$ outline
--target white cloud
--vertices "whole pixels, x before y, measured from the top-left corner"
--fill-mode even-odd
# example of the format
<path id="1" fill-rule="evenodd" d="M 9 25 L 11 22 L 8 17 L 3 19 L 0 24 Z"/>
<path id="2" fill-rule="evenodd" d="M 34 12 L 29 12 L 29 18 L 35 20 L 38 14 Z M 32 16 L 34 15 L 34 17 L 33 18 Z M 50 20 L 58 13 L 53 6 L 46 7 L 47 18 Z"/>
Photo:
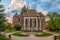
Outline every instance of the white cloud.
<path id="1" fill-rule="evenodd" d="M 56 4 L 54 3 L 60 2 L 60 0 L 56 0 L 51 4 Z"/>
<path id="2" fill-rule="evenodd" d="M 44 11 L 42 12 L 45 16 L 49 13 L 47 11 Z"/>
<path id="3" fill-rule="evenodd" d="M 48 13 L 48 11 L 45 11 L 38 3 L 37 6 L 36 10 L 37 12 L 41 12 L 46 16 Z"/>
<path id="4" fill-rule="evenodd" d="M 46 21 L 50 20 L 50 19 L 46 17 L 45 20 Z"/>
<path id="5" fill-rule="evenodd" d="M 59 5 L 55 8 L 59 8 L 60 10 L 60 5 Z"/>
<path id="6" fill-rule="evenodd" d="M 28 5 L 30 9 L 36 2 L 33 2 Z"/>
<path id="7" fill-rule="evenodd" d="M 39 0 L 42 2 L 52 2 L 54 0 Z"/>
<path id="8" fill-rule="evenodd" d="M 20 2 L 17 0 L 12 0 L 10 5 L 8 7 L 11 9 L 16 8 L 21 9 L 28 4 L 25 3 L 27 2 L 22 3 L 24 2 Z"/>
<path id="9" fill-rule="evenodd" d="M 45 17 L 48 13 L 48 11 L 45 11 L 38 3 L 36 10 L 38 12 L 42 12 L 42 13 Z M 49 19 L 50 18 L 45 18 L 45 21 L 48 21 Z"/>
<path id="10" fill-rule="evenodd" d="M 24 5 L 28 6 L 27 5 L 31 8 L 36 2 L 31 2 L 30 4 L 26 4 L 26 2 L 25 1 L 27 0 L 24 1 L 24 3 L 22 3 L 22 0 L 21 1 L 20 3 L 19 0 L 12 0 L 10 5 L 8 7 L 11 9 L 20 9 L 24 7 Z M 48 13 L 47 11 L 42 8 L 40 4 L 37 4 L 36 10 L 38 11 L 36 12 L 41 12 L 45 15 L 49 14 Z M 10 14 L 10 16 L 5 18 L 9 19 L 9 22 L 12 22 L 12 16 L 15 14 Z M 39 0 L 42 2 L 52 2 L 52 0 Z M 5 12 L 9 12 L 7 11 L 9 10 L 5 11 Z M 47 18 L 46 20 L 48 20 Z"/>
<path id="11" fill-rule="evenodd" d="M 12 11 L 10 9 L 6 8 L 4 12 L 5 13 L 10 12 L 8 11 Z"/>
<path id="12" fill-rule="evenodd" d="M 7 18 L 8 22 L 11 22 L 12 24 L 13 15 L 14 15 L 11 11 L 7 11 L 6 16 L 6 20 Z"/>
<path id="13" fill-rule="evenodd" d="M 8 22 L 12 23 L 12 18 L 8 17 L 6 17 L 7 21 Z"/>
<path id="14" fill-rule="evenodd" d="M 43 9 L 38 3 L 36 8 L 37 12 L 42 12 L 43 10 Z"/>
<path id="15" fill-rule="evenodd" d="M 23 3 L 22 2 L 19 2 L 19 0 L 11 0 L 11 3 L 9 4 L 8 8 L 7 7 L 4 13 L 6 13 L 8 16 L 6 16 L 6 19 L 8 19 L 8 22 L 11 22 L 12 23 L 13 15 L 15 15 L 11 12 L 12 11 L 12 9 L 20 9 L 24 7 L 24 5 L 27 6 L 26 2 Z M 9 9 L 8 9 L 9 8 Z"/>

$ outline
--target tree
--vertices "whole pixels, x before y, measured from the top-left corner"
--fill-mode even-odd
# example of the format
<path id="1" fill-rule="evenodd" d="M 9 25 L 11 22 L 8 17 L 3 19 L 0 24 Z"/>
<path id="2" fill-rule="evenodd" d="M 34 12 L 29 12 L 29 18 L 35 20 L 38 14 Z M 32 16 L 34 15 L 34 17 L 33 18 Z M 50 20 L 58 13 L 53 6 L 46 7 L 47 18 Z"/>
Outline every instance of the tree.
<path id="1" fill-rule="evenodd" d="M 59 14 L 56 12 L 49 12 L 47 15 L 47 17 L 51 18 L 50 19 L 48 25 L 49 30 L 52 31 L 56 31 L 60 30 L 60 25 L 58 21 L 59 19 L 60 21 L 59 17 L 60 19 L 60 14 Z"/>
<path id="2" fill-rule="evenodd" d="M 6 29 L 5 20 L 6 22 L 5 17 L 4 10 L 5 10 L 3 5 L 0 4 L 0 30 L 5 30 Z"/>
<path id="3" fill-rule="evenodd" d="M 54 21 L 55 27 L 56 25 L 56 31 L 59 31 L 60 29 L 60 18 L 55 18 Z"/>

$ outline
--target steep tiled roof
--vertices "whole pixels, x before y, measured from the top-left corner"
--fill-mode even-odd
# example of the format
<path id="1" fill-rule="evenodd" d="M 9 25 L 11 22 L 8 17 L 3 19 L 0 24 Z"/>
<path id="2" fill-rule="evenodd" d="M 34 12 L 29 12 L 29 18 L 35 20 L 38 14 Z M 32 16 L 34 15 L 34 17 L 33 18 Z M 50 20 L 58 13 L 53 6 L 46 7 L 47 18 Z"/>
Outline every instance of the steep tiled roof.
<path id="1" fill-rule="evenodd" d="M 36 10 L 27 10 L 27 12 L 26 13 L 22 13 L 22 16 L 26 16 L 29 17 L 33 16 L 34 17 L 39 15 L 37 14 Z"/>
<path id="2" fill-rule="evenodd" d="M 23 17 L 21 16 L 26 17 L 38 17 L 36 16 L 44 17 L 44 16 L 41 12 L 39 13 L 38 14 L 36 10 L 26 10 L 28 11 L 21 13 L 19 16 L 17 13 L 13 16 L 18 17 Z"/>

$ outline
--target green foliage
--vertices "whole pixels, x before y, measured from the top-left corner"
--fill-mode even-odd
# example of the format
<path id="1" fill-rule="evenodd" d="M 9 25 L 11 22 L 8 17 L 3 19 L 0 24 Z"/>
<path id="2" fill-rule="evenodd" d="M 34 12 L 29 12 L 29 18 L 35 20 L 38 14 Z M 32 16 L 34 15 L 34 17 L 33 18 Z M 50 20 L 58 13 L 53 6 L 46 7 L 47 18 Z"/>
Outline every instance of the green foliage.
<path id="1" fill-rule="evenodd" d="M 13 32 L 16 31 L 16 30 L 13 26 L 11 31 Z"/>
<path id="2" fill-rule="evenodd" d="M 51 31 L 58 32 L 60 29 L 60 14 L 59 14 L 56 12 L 51 12 L 47 15 L 50 19 L 50 20 L 48 24 L 48 28 L 50 32 Z"/>
<path id="3" fill-rule="evenodd" d="M 21 30 L 21 26 L 17 25 L 15 27 L 16 30 Z"/>
<path id="4" fill-rule="evenodd" d="M 3 30 L 7 29 L 7 27 L 5 23 L 6 22 L 5 17 L 4 10 L 4 6 L 2 5 L 0 5 L 0 31 L 5 31 Z"/>
<path id="5" fill-rule="evenodd" d="M 25 33 L 18 32 L 11 35 L 22 37 L 26 37 L 29 36 L 29 35 Z"/>
<path id="6" fill-rule="evenodd" d="M 17 30 L 13 27 L 12 26 L 10 30 L 8 27 L 5 31 L 7 33 L 11 32 L 15 32 Z"/>
<path id="7" fill-rule="evenodd" d="M 0 35 L 0 40 L 11 40 L 9 39 L 4 37 Z"/>
<path id="8" fill-rule="evenodd" d="M 60 40 L 60 36 L 59 35 L 57 39 Z"/>
<path id="9" fill-rule="evenodd" d="M 11 31 L 8 29 L 6 29 L 5 32 L 8 33 Z"/>
<path id="10" fill-rule="evenodd" d="M 7 29 L 7 27 L 5 23 L 6 21 L 4 11 L 5 11 L 4 6 L 0 4 L 0 31 L 3 31 Z M 2 0 L 0 0 L 1 3 Z"/>
<path id="11" fill-rule="evenodd" d="M 40 33 L 35 34 L 35 36 L 40 37 L 44 37 L 51 36 L 53 34 L 43 32 L 43 33 L 40 34 Z"/>

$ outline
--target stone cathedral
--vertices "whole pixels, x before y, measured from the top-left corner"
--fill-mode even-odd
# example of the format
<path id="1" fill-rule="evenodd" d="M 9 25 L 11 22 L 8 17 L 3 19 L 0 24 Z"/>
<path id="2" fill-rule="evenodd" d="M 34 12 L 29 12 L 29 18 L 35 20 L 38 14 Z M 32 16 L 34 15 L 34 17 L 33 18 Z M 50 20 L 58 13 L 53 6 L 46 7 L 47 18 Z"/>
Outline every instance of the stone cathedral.
<path id="1" fill-rule="evenodd" d="M 32 10 L 27 8 L 24 6 L 21 11 L 21 14 L 17 14 L 17 12 L 13 17 L 13 26 L 19 25 L 20 27 L 21 25 L 21 31 L 29 31 L 27 32 L 31 31 L 30 32 L 42 31 L 46 28 L 45 25 L 45 16 L 40 12 L 41 13 L 37 13 L 37 11 L 33 9 Z"/>

